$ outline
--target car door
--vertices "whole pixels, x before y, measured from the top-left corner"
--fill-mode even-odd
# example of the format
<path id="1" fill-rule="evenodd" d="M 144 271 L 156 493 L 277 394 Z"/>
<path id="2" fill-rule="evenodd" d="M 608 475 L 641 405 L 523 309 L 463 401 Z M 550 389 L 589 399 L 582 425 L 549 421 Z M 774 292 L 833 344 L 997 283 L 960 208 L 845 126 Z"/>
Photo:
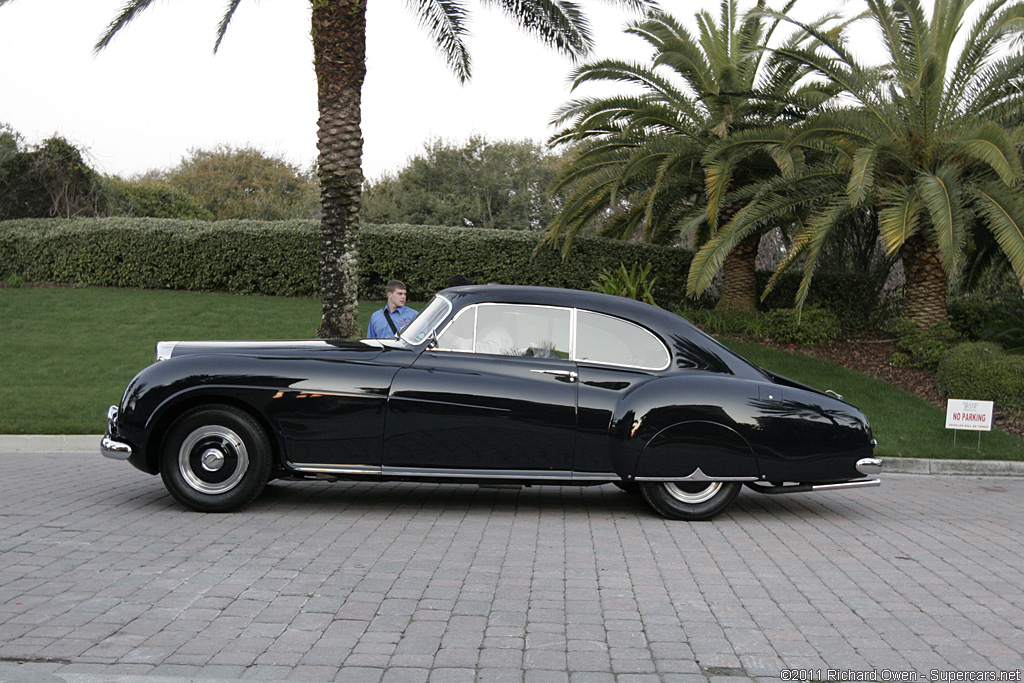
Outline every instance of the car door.
<path id="1" fill-rule="evenodd" d="M 574 357 L 578 365 L 579 381 L 578 409 L 579 429 L 575 467 L 577 479 L 593 478 L 619 471 L 631 471 L 633 463 L 631 454 L 621 450 L 632 425 L 612 423 L 616 410 L 627 395 L 638 387 L 656 378 L 668 367 L 671 357 L 667 346 L 650 331 L 632 322 L 593 311 L 578 310 L 574 341 Z"/>
<path id="2" fill-rule="evenodd" d="M 400 370 L 393 381 L 386 414 L 383 462 L 385 475 L 426 474 L 434 476 L 500 476 L 555 479 L 571 477 L 576 434 L 577 374 L 575 364 L 570 358 L 572 310 L 566 308 L 490 303 L 467 307 L 441 332 L 434 347 L 423 352 L 411 367 Z"/>

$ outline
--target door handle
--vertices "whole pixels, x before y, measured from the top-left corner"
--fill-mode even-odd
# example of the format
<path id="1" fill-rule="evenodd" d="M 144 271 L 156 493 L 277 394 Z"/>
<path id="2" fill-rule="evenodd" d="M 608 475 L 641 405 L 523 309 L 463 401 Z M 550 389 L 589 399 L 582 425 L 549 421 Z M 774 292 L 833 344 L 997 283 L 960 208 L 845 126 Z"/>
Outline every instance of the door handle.
<path id="1" fill-rule="evenodd" d="M 559 370 L 536 369 L 532 369 L 531 372 L 542 374 L 552 375 L 561 381 L 573 382 L 577 381 L 578 375 L 575 371 Z"/>

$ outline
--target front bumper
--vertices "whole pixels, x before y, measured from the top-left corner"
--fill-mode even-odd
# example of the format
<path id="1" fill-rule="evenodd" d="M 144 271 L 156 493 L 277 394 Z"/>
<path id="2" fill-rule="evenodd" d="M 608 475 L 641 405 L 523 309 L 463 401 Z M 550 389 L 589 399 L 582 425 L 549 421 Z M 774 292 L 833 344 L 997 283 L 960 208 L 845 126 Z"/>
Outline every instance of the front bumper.
<path id="1" fill-rule="evenodd" d="M 107 415 L 107 425 L 106 432 L 101 440 L 100 447 L 101 454 L 106 457 L 117 460 L 126 460 L 130 458 L 132 454 L 132 450 L 131 446 L 114 438 L 116 435 L 116 423 L 119 410 L 117 406 L 110 406 Z"/>

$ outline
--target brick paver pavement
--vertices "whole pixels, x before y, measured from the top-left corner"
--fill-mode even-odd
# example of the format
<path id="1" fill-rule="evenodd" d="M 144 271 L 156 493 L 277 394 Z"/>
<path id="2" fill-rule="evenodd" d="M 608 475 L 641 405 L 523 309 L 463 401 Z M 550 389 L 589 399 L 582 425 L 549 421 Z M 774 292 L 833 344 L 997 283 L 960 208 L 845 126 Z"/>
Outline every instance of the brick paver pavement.
<path id="1" fill-rule="evenodd" d="M 250 509 L 232 515 L 187 513 L 166 494 L 160 480 L 94 454 L 0 454 L 0 671 L 52 673 L 83 681 L 123 674 L 231 679 L 412 682 L 600 682 L 788 680 L 796 669 L 825 680 L 874 675 L 877 680 L 951 680 L 946 672 L 984 672 L 995 680 L 1020 680 L 1024 649 L 1024 479 L 890 475 L 878 489 L 768 497 L 745 491 L 725 515 L 709 523 L 663 521 L 640 500 L 611 487 L 498 490 L 424 484 L 274 483 Z"/>

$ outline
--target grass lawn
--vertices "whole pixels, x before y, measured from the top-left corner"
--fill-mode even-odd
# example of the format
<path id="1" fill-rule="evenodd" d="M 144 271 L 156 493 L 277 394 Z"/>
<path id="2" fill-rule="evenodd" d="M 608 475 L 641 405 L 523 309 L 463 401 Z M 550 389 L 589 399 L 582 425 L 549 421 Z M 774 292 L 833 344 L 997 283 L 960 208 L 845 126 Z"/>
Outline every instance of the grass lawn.
<path id="1" fill-rule="evenodd" d="M 56 434 L 99 433 L 104 430 L 106 407 L 117 403 L 132 376 L 153 361 L 155 342 L 162 340 L 222 340 L 315 338 L 320 319 L 320 301 L 312 299 L 150 290 L 40 288 L 0 289 L 0 434 Z M 361 302 L 360 327 L 365 330 L 372 312 L 384 302 Z"/>
<path id="2" fill-rule="evenodd" d="M 118 402 L 127 383 L 139 370 L 153 361 L 154 343 L 161 340 L 244 339 L 293 339 L 314 337 L 320 318 L 320 301 L 309 299 L 149 290 L 0 288 L 0 434 L 49 434 L 102 433 L 107 406 Z M 983 433 L 980 452 L 976 449 L 977 435 L 962 433 L 954 450 L 952 432 L 944 429 L 944 412 L 909 394 L 831 363 L 749 343 L 728 341 L 728 345 L 754 362 L 814 387 L 834 390 L 865 411 L 872 422 L 882 456 L 1024 460 L 1024 441 L 1000 432 Z M 365 330 L 370 316 L 383 302 L 360 303 L 360 330 Z M 423 303 L 409 303 L 420 310 Z"/>

